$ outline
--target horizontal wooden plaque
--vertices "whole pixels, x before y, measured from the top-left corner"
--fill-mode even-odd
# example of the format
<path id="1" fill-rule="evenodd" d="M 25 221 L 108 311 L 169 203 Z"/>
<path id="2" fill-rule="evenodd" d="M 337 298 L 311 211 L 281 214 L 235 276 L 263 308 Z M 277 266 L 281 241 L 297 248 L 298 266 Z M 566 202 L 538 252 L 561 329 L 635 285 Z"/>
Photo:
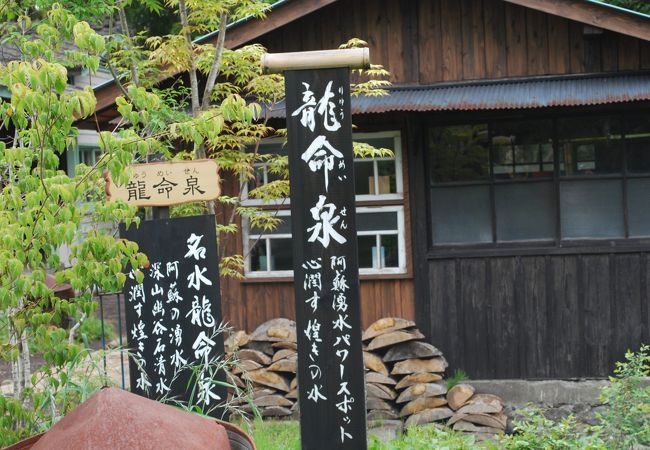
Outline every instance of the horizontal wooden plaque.
<path id="1" fill-rule="evenodd" d="M 106 192 L 109 201 L 121 200 L 135 206 L 166 206 L 191 202 L 215 200 L 220 194 L 220 190 L 217 164 L 214 160 L 204 159 L 206 160 L 161 162 L 133 165 L 129 166 L 131 175 L 128 182 L 122 186 L 117 186 L 113 181 L 108 172 L 103 173 L 106 180 Z"/>

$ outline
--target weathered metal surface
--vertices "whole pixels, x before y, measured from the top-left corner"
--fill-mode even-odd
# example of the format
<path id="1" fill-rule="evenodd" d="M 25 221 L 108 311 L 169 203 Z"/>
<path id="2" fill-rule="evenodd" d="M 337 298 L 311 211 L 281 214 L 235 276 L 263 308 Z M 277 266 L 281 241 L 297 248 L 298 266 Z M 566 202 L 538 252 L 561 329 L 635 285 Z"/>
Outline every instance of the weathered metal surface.
<path id="1" fill-rule="evenodd" d="M 6 450 L 23 449 L 27 450 L 56 449 L 80 450 L 85 449 L 108 450 L 135 449 L 180 449 L 255 450 L 255 445 L 241 430 L 229 424 L 222 425 L 216 421 L 183 411 L 179 409 L 115 388 L 104 388 L 67 415 L 47 432 L 14 445 Z"/>
<path id="2" fill-rule="evenodd" d="M 375 97 L 361 96 L 352 98 L 351 104 L 353 114 L 367 114 L 400 111 L 418 112 L 523 109 L 569 106 L 582 106 L 650 100 L 650 74 L 630 74 L 625 75 L 572 76 L 562 77 L 544 77 L 456 83 L 445 83 L 427 86 L 395 87 L 390 90 L 390 95 Z M 285 114 L 284 104 L 280 104 L 268 111 L 269 116 L 275 118 L 283 118 Z"/>

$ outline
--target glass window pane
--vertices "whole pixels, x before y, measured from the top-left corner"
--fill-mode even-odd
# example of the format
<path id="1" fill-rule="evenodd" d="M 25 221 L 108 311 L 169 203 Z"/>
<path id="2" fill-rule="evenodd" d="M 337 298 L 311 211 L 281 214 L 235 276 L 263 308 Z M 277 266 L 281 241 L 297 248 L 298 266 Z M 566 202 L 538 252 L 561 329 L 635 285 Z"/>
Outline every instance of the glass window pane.
<path id="1" fill-rule="evenodd" d="M 495 195 L 497 230 L 497 241 L 534 240 L 553 239 L 555 235 L 556 210 L 554 198 L 555 198 L 553 183 L 549 182 L 538 182 L 534 183 L 520 183 L 495 186 Z"/>
<path id="2" fill-rule="evenodd" d="M 490 211 L 489 186 L 465 186 L 463 187 L 440 187 L 431 189 L 431 208 L 433 228 L 433 241 L 438 244 L 445 243 L 469 243 L 492 242 L 492 235 Z"/>
<path id="3" fill-rule="evenodd" d="M 293 270 L 292 247 L 292 239 L 270 239 L 271 254 L 270 263 L 270 270 Z"/>
<path id="4" fill-rule="evenodd" d="M 577 238 L 607 238 L 624 237 L 624 231 L 622 196 L 622 186 L 620 180 L 582 181 L 562 182 L 560 186 L 560 206 L 562 237 L 566 239 Z"/>
<path id="5" fill-rule="evenodd" d="M 291 216 L 277 216 L 278 219 L 281 219 L 281 221 L 274 230 L 266 230 L 252 226 L 251 225 L 250 232 L 251 235 L 268 235 L 287 234 L 291 234 Z"/>
<path id="6" fill-rule="evenodd" d="M 374 162 L 371 160 L 367 161 L 354 161 L 355 192 L 356 195 L 362 195 L 375 194 L 374 181 Z"/>
<path id="7" fill-rule="evenodd" d="M 356 219 L 357 231 L 393 230 L 397 230 L 397 212 L 391 211 L 387 212 L 357 213 Z"/>
<path id="8" fill-rule="evenodd" d="M 613 118 L 584 117 L 580 118 L 562 119 L 558 120 L 559 151 L 560 157 L 560 171 L 562 175 L 572 176 L 577 175 L 604 174 L 614 174 L 621 173 L 623 144 L 619 122 Z"/>
<path id="9" fill-rule="evenodd" d="M 399 267 L 398 237 L 397 235 L 380 235 L 381 245 L 381 268 L 392 268 Z"/>
<path id="10" fill-rule="evenodd" d="M 376 249 L 376 235 L 370 236 L 358 236 L 359 267 L 362 268 L 376 268 L 376 258 L 373 259 Z"/>
<path id="11" fill-rule="evenodd" d="M 631 237 L 635 237 L 650 236 L 650 179 L 630 179 L 628 182 L 628 205 L 629 227 L 629 233 Z"/>
<path id="12" fill-rule="evenodd" d="M 650 117 L 644 116 L 629 116 L 624 118 L 627 127 L 626 132 L 626 137 L 628 153 L 627 166 L 628 172 L 635 173 L 646 173 L 650 172 Z"/>
<path id="13" fill-rule="evenodd" d="M 508 179 L 514 178 L 549 177 L 553 176 L 553 153 L 552 136 L 553 130 L 552 121 L 548 120 L 538 121 L 504 122 L 494 123 L 491 128 L 493 153 L 493 171 L 495 178 Z"/>
<path id="14" fill-rule="evenodd" d="M 380 194 L 397 193 L 396 182 L 396 170 L 395 161 L 377 161 L 378 172 L 379 180 L 379 189 L 378 193 Z"/>
<path id="15" fill-rule="evenodd" d="M 267 271 L 268 269 L 267 261 L 266 240 L 264 239 L 257 240 L 250 240 L 249 245 L 251 249 L 250 252 L 250 271 Z"/>
<path id="16" fill-rule="evenodd" d="M 489 173 L 488 130 L 485 124 L 472 125 L 430 128 L 429 133 L 429 152 L 431 176 L 433 182 L 473 181 L 488 179 Z"/>

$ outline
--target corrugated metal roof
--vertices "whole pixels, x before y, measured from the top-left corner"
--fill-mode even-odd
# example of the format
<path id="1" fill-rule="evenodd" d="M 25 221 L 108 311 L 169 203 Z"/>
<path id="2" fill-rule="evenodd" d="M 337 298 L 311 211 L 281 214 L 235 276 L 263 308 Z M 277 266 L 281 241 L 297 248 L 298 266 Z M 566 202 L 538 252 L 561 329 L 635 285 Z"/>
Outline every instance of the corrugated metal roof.
<path id="1" fill-rule="evenodd" d="M 418 112 L 437 111 L 460 111 L 483 110 L 522 109 L 567 106 L 582 106 L 650 100 L 650 74 L 624 74 L 626 75 L 597 76 L 546 77 L 458 83 L 411 87 L 397 87 L 390 89 L 390 95 L 377 97 L 364 96 L 352 98 L 352 114 L 367 114 L 400 111 L 414 111 Z M 269 111 L 270 117 L 281 118 L 285 116 L 284 103 Z"/>

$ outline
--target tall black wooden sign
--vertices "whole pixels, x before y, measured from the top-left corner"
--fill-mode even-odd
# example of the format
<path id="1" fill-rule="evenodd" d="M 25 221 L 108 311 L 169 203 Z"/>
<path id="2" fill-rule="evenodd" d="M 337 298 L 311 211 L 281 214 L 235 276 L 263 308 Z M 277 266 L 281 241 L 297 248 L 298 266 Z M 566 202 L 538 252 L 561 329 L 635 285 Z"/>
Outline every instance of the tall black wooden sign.
<path id="1" fill-rule="evenodd" d="M 361 343 L 357 242 L 356 238 L 351 121 L 349 93 L 349 68 L 308 71 L 286 71 L 285 75 L 291 194 L 295 297 L 298 334 L 298 377 L 302 449 L 306 450 L 363 449 L 367 448 L 364 371 Z"/>
<path id="2" fill-rule="evenodd" d="M 214 333 L 221 321 L 219 279 L 214 215 L 144 221 L 139 228 L 120 226 L 121 237 L 138 243 L 140 250 L 149 257 L 150 266 L 142 270 L 145 279 L 139 284 L 132 274 L 128 276 L 125 288 L 126 319 L 129 347 L 134 354 L 129 360 L 131 391 L 152 399 L 170 398 L 197 404 L 212 416 L 221 418 L 223 410 L 215 406 L 226 400 L 226 389 L 215 380 L 224 381 L 224 374 L 216 369 L 215 361 L 224 355 L 222 335 Z"/>

